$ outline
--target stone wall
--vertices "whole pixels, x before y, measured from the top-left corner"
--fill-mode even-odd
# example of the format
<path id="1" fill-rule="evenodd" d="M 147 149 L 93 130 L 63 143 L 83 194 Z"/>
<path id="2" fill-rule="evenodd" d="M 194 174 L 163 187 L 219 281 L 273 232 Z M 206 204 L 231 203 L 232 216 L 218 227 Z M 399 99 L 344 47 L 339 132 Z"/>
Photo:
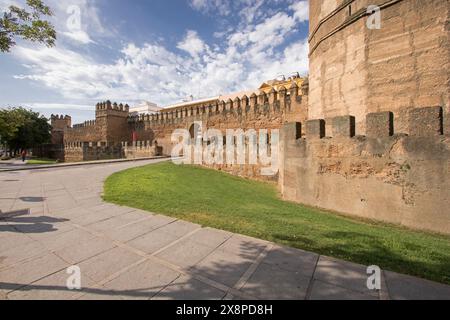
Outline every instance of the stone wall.
<path id="1" fill-rule="evenodd" d="M 147 115 L 136 118 L 130 119 L 130 130 L 137 131 L 139 139 L 144 136 L 151 137 L 153 142 L 157 142 L 158 146 L 162 147 L 164 155 L 170 155 L 173 145 L 171 137 L 175 129 L 184 129 L 189 130 L 195 122 L 201 121 L 204 128 L 221 130 L 224 135 L 227 129 L 280 129 L 285 122 L 296 121 L 303 121 L 307 120 L 308 104 L 307 87 L 299 88 L 294 86 L 289 92 L 285 90 L 273 91 L 269 94 L 262 93 L 258 96 L 254 95 L 250 97 L 244 96 L 233 101 L 220 101 L 215 104 L 207 104 L 195 107 L 187 106 L 153 115 Z"/>
<path id="2" fill-rule="evenodd" d="M 123 154 L 126 159 L 133 159 L 146 158 L 158 156 L 162 156 L 162 147 L 156 146 L 158 145 L 153 145 L 151 141 L 137 141 L 129 145 L 128 142 L 123 142 L 122 145 Z"/>
<path id="3" fill-rule="evenodd" d="M 366 136 L 355 135 L 355 118 L 349 116 L 333 118 L 330 126 L 326 126 L 325 120 L 313 120 L 302 124 L 306 135 L 303 139 L 299 133 L 300 123 L 291 123 L 284 126 L 281 135 L 281 163 L 279 184 L 284 199 L 366 218 L 384 221 L 418 229 L 423 229 L 450 234 L 450 178 L 449 174 L 450 156 L 450 135 L 443 135 L 443 122 L 442 107 L 412 109 L 409 112 L 409 135 L 394 132 L 395 123 L 392 112 L 370 113 L 366 118 Z M 328 127 L 331 127 L 333 138 L 328 137 Z"/>
<path id="4" fill-rule="evenodd" d="M 325 1 L 310 1 L 310 70 L 309 119 L 326 119 L 351 114 L 355 116 L 358 131 L 365 133 L 365 116 L 371 112 L 392 111 L 394 114 L 396 129 L 407 133 L 409 109 L 417 107 L 436 106 L 443 106 L 445 114 L 450 112 L 450 59 L 449 26 L 450 4 L 449 0 L 327 0 Z M 368 5 L 378 5 L 381 9 L 381 30 L 366 28 L 367 10 Z"/>
<path id="5" fill-rule="evenodd" d="M 112 145 L 119 144 L 123 141 L 129 138 L 128 118 L 129 116 L 129 106 L 121 104 L 113 103 L 109 101 L 97 104 L 96 109 L 96 120 L 86 121 L 81 124 L 77 124 L 72 127 L 67 127 L 64 132 L 64 143 L 86 142 L 93 143 L 103 142 Z"/>
<path id="6" fill-rule="evenodd" d="M 97 145 L 90 143 L 71 143 L 65 146 L 65 162 L 75 162 L 90 161 L 101 160 L 120 159 L 124 158 L 124 154 L 121 145 L 111 146 L 107 146 L 100 143 Z"/>

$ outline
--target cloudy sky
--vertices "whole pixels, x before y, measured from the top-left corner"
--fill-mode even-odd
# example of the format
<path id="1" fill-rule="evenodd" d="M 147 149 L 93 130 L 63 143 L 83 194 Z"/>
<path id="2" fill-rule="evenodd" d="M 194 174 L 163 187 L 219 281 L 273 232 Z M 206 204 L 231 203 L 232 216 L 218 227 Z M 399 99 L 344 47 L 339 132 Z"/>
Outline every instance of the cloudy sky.
<path id="1" fill-rule="evenodd" d="M 56 47 L 50 48 L 19 41 L 9 54 L 0 53 L 0 107 L 20 105 L 30 107 L 47 115 L 54 113 L 68 113 L 73 115 L 75 123 L 93 118 L 93 106 L 99 101 L 108 99 L 133 105 L 141 101 L 151 101 L 163 106 L 178 102 L 190 95 L 201 98 L 258 87 L 261 83 L 282 74 L 288 75 L 294 72 L 307 73 L 308 35 L 308 1 L 289 0 L 104 0 L 44 0 L 54 11 L 54 17 L 50 19 L 56 28 L 58 36 Z M 0 0 L 1 11 L 11 4 L 22 6 L 25 0 Z"/>

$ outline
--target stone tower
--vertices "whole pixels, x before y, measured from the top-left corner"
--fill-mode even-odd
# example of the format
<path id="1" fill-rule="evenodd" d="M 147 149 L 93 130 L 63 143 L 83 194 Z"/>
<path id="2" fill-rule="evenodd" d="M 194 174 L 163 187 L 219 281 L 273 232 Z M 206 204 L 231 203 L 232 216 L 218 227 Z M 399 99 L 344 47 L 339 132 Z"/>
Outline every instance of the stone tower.
<path id="1" fill-rule="evenodd" d="M 450 104 L 450 65 L 449 30 L 450 2 L 445 0 L 318 0 L 310 2 L 310 41 L 309 119 L 328 119 L 336 116 L 351 115 L 357 117 L 356 130 L 357 134 L 365 134 L 365 117 L 369 112 L 394 111 L 396 132 L 409 133 L 408 120 L 410 108 L 440 106 L 448 116 Z M 381 24 L 379 29 L 368 28 L 368 20 L 376 17 L 377 12 L 368 10 L 370 5 L 376 5 L 379 10 Z M 449 130 L 447 121 L 445 132 Z"/>
<path id="2" fill-rule="evenodd" d="M 70 116 L 66 115 L 65 116 L 61 115 L 51 115 L 51 125 L 52 129 L 51 134 L 51 143 L 55 145 L 62 145 L 64 141 L 64 132 L 66 128 L 70 128 L 72 124 L 72 120 Z"/>
<path id="3" fill-rule="evenodd" d="M 128 128 L 129 106 L 115 103 L 113 104 L 109 101 L 105 101 L 107 102 L 96 104 L 96 126 L 101 130 L 100 134 L 101 138 L 100 142 L 104 142 L 110 144 L 119 144 L 123 141 L 129 141 L 128 132 Z"/>

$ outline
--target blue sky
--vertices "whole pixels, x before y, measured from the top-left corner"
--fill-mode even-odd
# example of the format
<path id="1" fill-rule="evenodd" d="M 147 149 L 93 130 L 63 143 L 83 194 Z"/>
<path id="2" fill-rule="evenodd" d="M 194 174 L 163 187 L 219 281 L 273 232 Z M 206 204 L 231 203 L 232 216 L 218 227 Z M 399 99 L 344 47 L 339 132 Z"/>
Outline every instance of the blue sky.
<path id="1" fill-rule="evenodd" d="M 296 72 L 308 73 L 308 1 L 288 0 L 111 0 L 44 0 L 56 14 L 51 19 L 59 35 L 55 48 L 49 48 L 20 41 L 9 54 L 0 54 L 0 99 L 2 107 L 20 105 L 32 108 L 48 116 L 53 113 L 71 114 L 77 123 L 94 117 L 93 109 L 96 102 L 108 99 L 133 105 L 143 101 L 151 101 L 163 106 L 178 102 L 190 95 L 201 98 L 254 88 L 266 80 L 272 79 L 281 74 Z M 23 6 L 24 0 L 0 0 L 0 10 L 12 4 Z"/>

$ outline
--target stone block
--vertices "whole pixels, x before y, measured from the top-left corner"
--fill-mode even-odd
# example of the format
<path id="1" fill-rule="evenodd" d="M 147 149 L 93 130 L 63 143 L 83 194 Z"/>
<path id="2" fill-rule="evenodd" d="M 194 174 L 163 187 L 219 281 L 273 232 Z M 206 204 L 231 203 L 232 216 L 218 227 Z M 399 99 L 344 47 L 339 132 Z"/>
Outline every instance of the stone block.
<path id="1" fill-rule="evenodd" d="M 317 120 L 310 120 L 306 122 L 306 135 L 308 139 L 313 138 L 317 138 L 321 139 L 325 137 L 325 122 L 322 118 Z"/>
<path id="2" fill-rule="evenodd" d="M 394 117 L 392 112 L 379 112 L 377 113 L 371 113 L 367 115 L 366 120 L 366 136 L 375 138 L 392 136 L 394 133 Z"/>
<path id="3" fill-rule="evenodd" d="M 293 123 L 288 123 L 283 126 L 282 131 L 282 135 L 284 139 L 289 140 L 296 140 L 301 138 L 302 132 L 301 127 L 301 123 L 297 122 L 291 122 Z"/>
<path id="4" fill-rule="evenodd" d="M 441 107 L 428 107 L 424 108 L 411 109 L 409 112 L 409 134 L 413 136 L 437 136 L 443 134 L 443 112 Z"/>
<path id="5" fill-rule="evenodd" d="M 340 116 L 338 117 L 334 117 L 332 120 L 332 125 L 333 137 L 354 137 L 356 132 L 355 133 L 356 124 L 355 117 L 351 116 Z"/>

